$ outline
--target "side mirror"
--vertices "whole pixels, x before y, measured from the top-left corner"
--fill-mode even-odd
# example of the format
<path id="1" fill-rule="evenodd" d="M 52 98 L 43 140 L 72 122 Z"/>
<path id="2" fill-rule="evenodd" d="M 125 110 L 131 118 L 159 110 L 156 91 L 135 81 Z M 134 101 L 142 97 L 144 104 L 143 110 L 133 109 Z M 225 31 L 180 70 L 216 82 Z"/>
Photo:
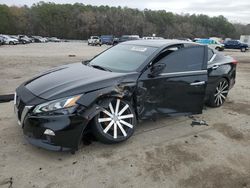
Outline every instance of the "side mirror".
<path id="1" fill-rule="evenodd" d="M 161 63 L 157 63 L 151 67 L 151 73 L 149 75 L 150 77 L 154 77 L 159 75 L 162 71 L 163 70 L 165 69 L 166 65 L 167 64 Z"/>
<path id="2" fill-rule="evenodd" d="M 83 59 L 82 64 L 86 65 L 91 61 L 89 60 L 84 60 Z"/>

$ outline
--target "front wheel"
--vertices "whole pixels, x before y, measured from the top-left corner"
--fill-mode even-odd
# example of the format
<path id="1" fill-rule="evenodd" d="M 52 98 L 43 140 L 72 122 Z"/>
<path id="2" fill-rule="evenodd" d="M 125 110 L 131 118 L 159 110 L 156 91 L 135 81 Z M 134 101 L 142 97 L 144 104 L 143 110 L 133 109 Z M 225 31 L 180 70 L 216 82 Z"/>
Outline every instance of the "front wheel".
<path id="1" fill-rule="evenodd" d="M 108 107 L 103 109 L 100 113 L 96 115 L 93 121 L 93 125 L 92 129 L 93 133 L 98 140 L 104 143 L 108 144 L 112 144 L 121 142 L 126 140 L 133 135 L 135 127 L 136 127 L 136 116 L 133 108 L 131 104 L 128 102 L 124 100 L 116 98 L 112 98 L 109 102 L 109 106 Z"/>
<path id="2" fill-rule="evenodd" d="M 217 83 L 214 89 L 214 90 L 210 96 L 208 102 L 207 101 L 208 106 L 215 107 L 219 107 L 223 105 L 225 101 L 229 91 L 229 85 L 228 81 L 224 78 L 221 78 Z"/>

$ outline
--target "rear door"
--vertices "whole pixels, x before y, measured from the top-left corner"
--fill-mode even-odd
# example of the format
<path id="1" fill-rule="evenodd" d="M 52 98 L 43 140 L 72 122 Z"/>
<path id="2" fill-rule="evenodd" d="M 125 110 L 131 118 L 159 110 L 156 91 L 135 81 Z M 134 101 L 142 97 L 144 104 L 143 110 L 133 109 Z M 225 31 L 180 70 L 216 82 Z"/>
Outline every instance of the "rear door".
<path id="1" fill-rule="evenodd" d="M 172 47 L 159 54 L 156 62 L 151 63 L 155 65 L 160 64 L 165 64 L 165 68 L 156 76 L 150 76 L 151 68 L 148 68 L 141 76 L 138 81 L 138 92 L 137 99 L 139 116 L 142 118 L 157 115 L 162 115 L 166 116 L 196 114 L 201 113 L 203 108 L 207 79 L 208 79 L 207 72 L 207 46 L 190 46 L 188 47 L 175 49 Z"/>

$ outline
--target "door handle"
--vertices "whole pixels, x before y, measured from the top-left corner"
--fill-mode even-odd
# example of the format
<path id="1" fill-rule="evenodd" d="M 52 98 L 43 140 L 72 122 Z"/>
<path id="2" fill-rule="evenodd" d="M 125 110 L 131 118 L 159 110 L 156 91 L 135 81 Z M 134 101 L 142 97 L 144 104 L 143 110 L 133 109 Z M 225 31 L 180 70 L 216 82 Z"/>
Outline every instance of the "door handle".
<path id="1" fill-rule="evenodd" d="M 218 68 L 219 66 L 220 65 L 215 65 L 211 68 L 214 70 Z"/>
<path id="2" fill-rule="evenodd" d="M 205 81 L 201 81 L 199 82 L 195 82 L 189 84 L 192 86 L 198 86 L 206 84 L 205 83 Z"/>

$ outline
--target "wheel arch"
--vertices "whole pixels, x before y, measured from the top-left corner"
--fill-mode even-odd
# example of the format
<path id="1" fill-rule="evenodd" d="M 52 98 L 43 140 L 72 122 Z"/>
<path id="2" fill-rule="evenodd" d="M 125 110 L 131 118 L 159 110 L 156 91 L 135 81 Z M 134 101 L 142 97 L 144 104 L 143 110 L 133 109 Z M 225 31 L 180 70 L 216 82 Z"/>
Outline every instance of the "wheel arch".
<path id="1" fill-rule="evenodd" d="M 131 103 L 136 115 L 137 120 L 138 119 L 137 108 L 136 109 L 135 93 L 136 83 L 125 83 L 127 84 L 122 84 L 115 86 L 106 87 L 101 89 L 89 92 L 83 95 L 77 102 L 81 107 L 81 109 L 79 112 L 79 114 L 89 121 L 85 130 L 89 130 L 92 121 L 95 116 L 104 108 L 108 106 L 109 104 L 109 99 L 112 98 L 118 98 L 122 99 Z M 82 134 L 83 137 L 85 131 Z"/>
<path id="2" fill-rule="evenodd" d="M 127 101 L 131 104 L 134 111 L 134 113 L 136 117 L 136 121 L 138 121 L 138 117 L 135 106 L 133 101 L 133 97 L 130 98 L 125 96 L 115 95 L 115 94 L 113 95 L 103 96 L 97 99 L 82 115 L 84 118 L 88 118 L 88 122 L 86 126 L 82 132 L 80 136 L 79 144 L 85 137 L 88 138 L 89 136 L 92 137 L 94 136 L 96 140 L 97 138 L 93 131 L 93 127 L 91 126 L 94 126 L 96 114 L 97 116 L 104 108 L 108 107 L 109 103 L 110 103 L 110 99 L 114 98 L 118 99 L 124 99 L 122 100 Z"/>

